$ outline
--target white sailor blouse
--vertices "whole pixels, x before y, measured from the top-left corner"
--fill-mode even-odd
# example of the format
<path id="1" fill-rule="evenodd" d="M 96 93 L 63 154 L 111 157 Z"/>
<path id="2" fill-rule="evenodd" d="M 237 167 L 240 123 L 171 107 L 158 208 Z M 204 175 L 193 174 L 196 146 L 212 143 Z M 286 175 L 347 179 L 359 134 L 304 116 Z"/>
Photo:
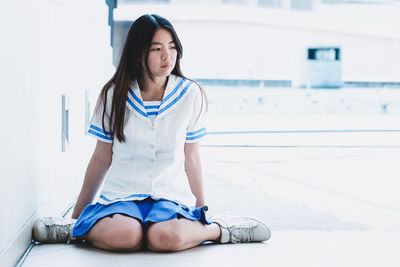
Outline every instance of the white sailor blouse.
<path id="1" fill-rule="evenodd" d="M 88 133 L 97 139 L 107 143 L 113 143 L 112 163 L 107 173 L 98 202 L 102 204 L 109 204 L 119 201 L 141 200 L 149 196 L 155 199 L 167 199 L 191 206 L 195 204 L 195 198 L 191 192 L 184 166 L 185 157 L 184 148 L 185 143 L 197 142 L 206 135 L 205 121 L 206 105 L 199 87 L 193 81 L 170 74 L 169 76 L 164 96 L 159 106 L 148 106 L 143 102 L 137 81 L 133 81 L 129 90 L 126 105 L 124 125 L 125 142 L 121 143 L 110 135 L 109 121 L 105 115 L 104 130 L 102 126 L 102 119 L 103 103 L 98 103 L 90 123 Z M 112 87 L 107 94 L 106 114 L 110 114 L 112 97 Z"/>

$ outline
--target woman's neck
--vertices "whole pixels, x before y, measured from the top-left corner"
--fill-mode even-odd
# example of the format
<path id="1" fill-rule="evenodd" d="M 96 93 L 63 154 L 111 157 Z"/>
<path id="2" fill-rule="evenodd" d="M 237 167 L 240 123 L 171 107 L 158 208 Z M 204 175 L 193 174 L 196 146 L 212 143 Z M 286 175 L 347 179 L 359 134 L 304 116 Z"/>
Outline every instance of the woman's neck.
<path id="1" fill-rule="evenodd" d="M 152 81 L 149 77 L 144 77 L 140 83 L 139 81 L 139 85 L 143 100 L 145 101 L 154 100 L 162 100 L 163 95 L 166 87 L 168 78 L 166 77 L 154 77 Z"/>
<path id="2" fill-rule="evenodd" d="M 147 76 L 143 78 L 140 85 L 140 89 L 143 91 L 151 93 L 151 92 L 164 90 L 166 86 L 167 82 L 167 77 L 153 77 L 153 80 L 149 77 L 146 75 Z"/>

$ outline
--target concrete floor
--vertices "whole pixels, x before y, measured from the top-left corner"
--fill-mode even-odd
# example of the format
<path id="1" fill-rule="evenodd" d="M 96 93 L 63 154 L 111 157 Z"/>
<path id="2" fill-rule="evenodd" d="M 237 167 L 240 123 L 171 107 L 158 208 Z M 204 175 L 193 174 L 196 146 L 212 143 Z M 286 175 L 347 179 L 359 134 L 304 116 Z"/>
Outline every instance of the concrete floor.
<path id="1" fill-rule="evenodd" d="M 86 244 L 72 245 L 35 245 L 24 262 L 23 267 L 55 266 L 261 266 L 400 266 L 400 195 L 398 191 L 399 180 L 400 132 L 361 132 L 333 133 L 277 133 L 209 135 L 201 148 L 206 196 L 211 213 L 254 216 L 262 220 L 272 229 L 272 236 L 269 241 L 262 243 L 221 245 L 207 244 L 185 251 L 176 253 L 153 253 L 145 251 L 133 253 L 114 253 L 98 250 Z M 332 128 L 340 129 L 347 125 L 357 125 L 360 129 L 368 127 L 368 119 L 363 126 L 359 119 L 339 117 L 330 118 Z M 378 129 L 392 129 L 398 125 L 399 116 L 382 116 Z M 316 121 L 324 122 L 323 116 L 308 116 L 302 118 L 302 129 L 312 128 Z M 217 125 L 230 124 L 229 120 L 212 116 L 209 131 L 220 131 Z M 265 128 L 282 123 L 282 117 L 269 118 Z M 292 123 L 299 123 L 300 118 L 296 118 Z M 247 127 L 248 131 L 258 129 Z"/>
<path id="2" fill-rule="evenodd" d="M 398 251 L 400 234 L 387 232 L 363 231 L 276 231 L 270 241 L 263 243 L 216 245 L 212 244 L 204 245 L 182 252 L 172 253 L 157 253 L 147 252 L 125 253 L 117 253 L 102 251 L 86 245 L 64 245 L 60 244 L 36 246 L 23 266 L 45 267 L 50 266 L 167 266 L 175 267 L 184 266 L 311 266 L 399 266 L 400 258 Z"/>

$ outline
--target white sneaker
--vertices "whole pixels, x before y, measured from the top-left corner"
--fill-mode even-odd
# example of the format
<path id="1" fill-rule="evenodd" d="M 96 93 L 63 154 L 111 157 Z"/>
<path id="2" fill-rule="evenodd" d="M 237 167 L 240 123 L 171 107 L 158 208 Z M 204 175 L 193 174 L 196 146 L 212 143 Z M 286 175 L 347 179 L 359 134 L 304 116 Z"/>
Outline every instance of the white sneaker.
<path id="1" fill-rule="evenodd" d="M 271 235 L 269 228 L 262 222 L 253 218 L 247 217 L 234 217 L 224 216 L 222 217 L 216 216 L 209 218 L 210 221 L 216 223 L 220 226 L 221 232 L 221 236 L 220 243 L 237 243 L 258 242 L 265 241 L 269 239 Z"/>
<path id="2" fill-rule="evenodd" d="M 42 243 L 69 243 L 72 241 L 76 241 L 76 238 L 72 238 L 72 233 L 76 220 L 76 219 L 61 218 L 55 217 L 43 217 L 45 218 L 38 219 L 35 223 L 32 230 L 32 238 L 36 241 Z"/>

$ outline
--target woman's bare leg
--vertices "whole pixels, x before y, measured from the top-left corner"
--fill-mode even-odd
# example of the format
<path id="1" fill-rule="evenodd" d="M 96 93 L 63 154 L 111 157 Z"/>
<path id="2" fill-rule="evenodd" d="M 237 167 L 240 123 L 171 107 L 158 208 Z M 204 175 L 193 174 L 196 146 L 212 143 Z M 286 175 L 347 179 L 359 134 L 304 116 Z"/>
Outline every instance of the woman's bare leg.
<path id="1" fill-rule="evenodd" d="M 138 220 L 121 214 L 115 214 L 110 217 L 106 217 L 98 221 L 87 234 L 78 238 L 87 240 L 96 247 L 101 249 L 113 251 L 134 251 L 138 250 L 142 247 L 143 239 L 143 232 L 142 227 Z"/>
<path id="2" fill-rule="evenodd" d="M 180 219 L 175 219 L 163 222 L 155 223 L 148 228 L 146 240 L 148 249 L 155 251 L 179 251 L 194 247 L 205 241 L 219 241 L 221 233 L 220 228 L 217 224 L 213 223 L 209 225 L 205 225 L 198 221 L 193 221 L 184 218 Z"/>

